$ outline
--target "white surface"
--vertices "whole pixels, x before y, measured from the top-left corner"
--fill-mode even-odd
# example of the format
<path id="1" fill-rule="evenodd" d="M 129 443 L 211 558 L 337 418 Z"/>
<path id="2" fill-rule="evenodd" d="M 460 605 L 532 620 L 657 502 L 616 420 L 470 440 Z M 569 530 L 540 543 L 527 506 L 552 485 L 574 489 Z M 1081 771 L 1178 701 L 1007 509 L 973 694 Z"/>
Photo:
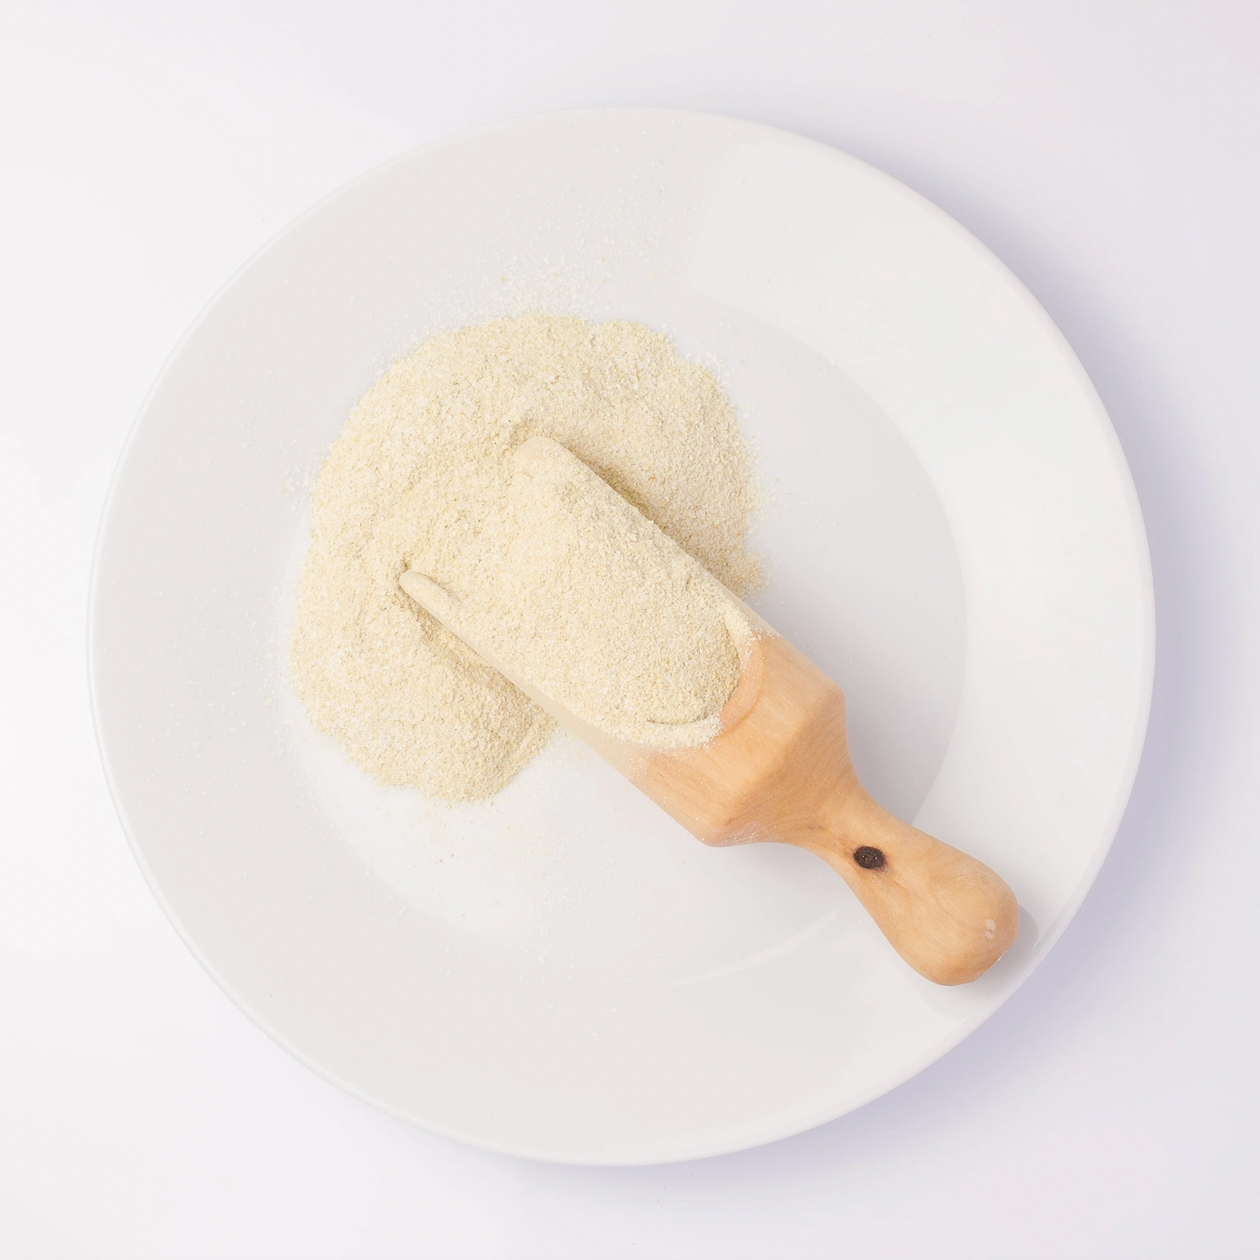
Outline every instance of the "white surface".
<path id="1" fill-rule="evenodd" d="M 934 6 L 778 8 L 771 28 L 757 10 L 637 6 L 559 21 L 559 8 L 496 24 L 489 10 L 318 12 L 248 20 L 218 8 L 178 19 L 131 4 L 64 23 L 28 9 L 3 9 L 4 179 L 3 517 L 10 546 L 4 592 L 5 798 L 10 808 L 0 881 L 0 972 L 5 1014 L 0 1244 L 13 1255 L 465 1255 L 1250 1256 L 1260 1243 L 1254 1206 L 1255 878 L 1256 664 L 1254 346 L 1257 28 L 1248 8 L 1222 5 L 1130 8 L 980 6 L 938 14 Z M 1130 810 L 1098 883 L 1062 942 L 1024 988 L 963 1047 L 901 1089 L 837 1123 L 761 1151 L 672 1168 L 625 1171 L 552 1168 L 473 1152 L 377 1115 L 295 1065 L 227 1004 L 169 929 L 128 854 L 95 765 L 81 658 L 86 571 L 97 510 L 119 442 L 164 356 L 206 298 L 249 251 L 319 194 L 392 152 L 464 125 L 560 104 L 664 103 L 741 114 L 819 136 L 883 167 L 934 199 L 996 250 L 1050 310 L 1100 389 L 1134 471 L 1152 545 L 1161 633 L 1151 734 Z"/>
<path id="2" fill-rule="evenodd" d="M 953 221 L 871 167 L 794 135 L 720 117 L 673 111 L 598 110 L 552 113 L 476 130 L 390 162 L 313 210 L 251 261 L 201 316 L 164 370 L 127 445 L 104 516 L 89 614 L 93 701 L 110 783 L 143 869 L 191 948 L 241 1007 L 307 1064 L 390 1113 L 499 1151 L 586 1164 L 653 1164 L 744 1149 L 832 1119 L 885 1092 L 945 1052 L 1007 998 L 1064 929 L 1098 868 L 1126 804 L 1147 722 L 1154 630 L 1145 536 L 1117 440 L 1078 362 L 1024 288 Z M 290 558 L 305 546 L 304 493 L 352 404 L 381 367 L 433 328 L 532 308 L 635 319 L 669 331 L 683 353 L 710 358 L 732 394 L 772 504 L 753 532 L 771 583 L 752 602 L 851 692 L 855 758 L 873 790 L 922 828 L 973 853 L 1008 879 L 1022 908 L 1019 940 L 980 981 L 944 991 L 902 965 L 836 874 L 810 855 L 761 846 L 709 851 L 592 757 L 561 744 L 487 803 L 447 810 L 406 791 L 378 789 L 303 721 L 285 676 Z"/>

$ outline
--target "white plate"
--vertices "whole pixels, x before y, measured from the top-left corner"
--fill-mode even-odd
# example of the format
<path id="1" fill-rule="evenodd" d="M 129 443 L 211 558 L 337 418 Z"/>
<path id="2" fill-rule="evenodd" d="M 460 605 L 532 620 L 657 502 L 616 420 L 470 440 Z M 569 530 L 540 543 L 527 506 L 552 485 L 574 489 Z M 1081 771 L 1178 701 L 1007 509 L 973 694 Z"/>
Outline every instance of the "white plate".
<path id="1" fill-rule="evenodd" d="M 174 924 L 223 989 L 274 1038 L 324 1076 L 389 1112 L 471 1143 L 556 1161 L 626 1163 L 675 1160 L 749 1147 L 831 1119 L 899 1084 L 957 1043 L 1011 993 L 1063 930 L 1091 883 L 1122 815 L 1144 738 L 1153 663 L 1153 607 L 1143 526 L 1125 461 L 1102 407 L 1074 355 L 1031 296 L 979 243 L 916 194 L 852 158 L 791 135 L 725 118 L 615 109 L 533 117 L 451 139 L 397 159 L 325 201 L 255 257 L 210 305 L 171 358 L 138 420 L 116 474 L 98 548 L 91 613 L 91 670 L 98 734 L 116 802 L 142 868 Z M 979 983 L 948 991 L 919 979 L 898 960 L 834 874 L 807 853 L 771 845 L 705 850 L 576 744 L 560 741 L 493 802 L 454 810 L 374 786 L 306 724 L 284 681 L 284 636 L 304 534 L 304 489 L 352 404 L 392 357 L 435 329 L 528 308 L 638 319 L 670 332 L 684 353 L 712 362 L 741 412 L 771 504 L 755 534 L 772 582 L 757 606 L 846 687 L 858 772 L 888 805 L 995 867 L 1014 887 L 1024 913 L 1017 946 Z"/>

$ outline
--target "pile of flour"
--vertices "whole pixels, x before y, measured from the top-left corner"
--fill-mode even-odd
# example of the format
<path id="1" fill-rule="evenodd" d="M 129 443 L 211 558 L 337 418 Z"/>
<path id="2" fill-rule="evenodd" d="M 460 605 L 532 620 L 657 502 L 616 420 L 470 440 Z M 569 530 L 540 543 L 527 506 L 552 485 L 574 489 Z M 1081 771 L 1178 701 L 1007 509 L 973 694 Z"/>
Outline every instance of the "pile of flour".
<path id="1" fill-rule="evenodd" d="M 716 598 L 704 593 L 702 569 L 739 595 L 757 585 L 757 564 L 743 549 L 754 498 L 750 458 L 731 405 L 711 373 L 679 357 L 665 337 L 639 324 L 534 316 L 493 321 L 436 337 L 391 367 L 356 406 L 321 470 L 312 498 L 312 527 L 290 647 L 292 679 L 313 720 L 381 783 L 407 785 L 448 801 L 471 800 L 493 795 L 543 747 L 553 730 L 550 718 L 401 591 L 398 577 L 409 567 L 428 576 L 456 600 L 484 598 L 506 561 L 519 569 L 530 546 L 517 525 L 527 494 L 556 494 L 558 482 L 520 477 L 515 452 L 530 436 L 542 435 L 569 450 L 699 564 L 693 572 L 678 566 L 673 579 L 681 593 L 694 584 L 700 603 L 662 606 L 664 587 L 647 585 L 634 613 L 622 600 L 623 617 L 611 640 L 621 660 L 615 669 L 589 658 L 580 639 L 553 632 L 550 664 L 587 662 L 585 680 L 568 670 L 568 702 L 631 730 L 635 723 L 686 723 L 712 718 L 732 688 L 738 668 Z M 616 604 L 637 560 L 633 554 L 622 563 L 585 565 L 585 581 Z M 580 515 L 570 513 L 569 536 L 553 535 L 547 547 L 581 545 Z"/>

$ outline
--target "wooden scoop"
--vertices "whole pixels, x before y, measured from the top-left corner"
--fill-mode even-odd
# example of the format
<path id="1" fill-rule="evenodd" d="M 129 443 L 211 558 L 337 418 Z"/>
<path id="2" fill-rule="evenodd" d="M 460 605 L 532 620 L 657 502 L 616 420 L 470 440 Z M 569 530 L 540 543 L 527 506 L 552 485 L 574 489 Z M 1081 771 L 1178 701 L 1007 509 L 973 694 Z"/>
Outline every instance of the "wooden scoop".
<path id="1" fill-rule="evenodd" d="M 905 962 L 928 979 L 947 986 L 975 980 L 1007 950 L 1018 930 L 1018 910 L 1012 891 L 991 869 L 964 853 L 897 819 L 873 800 L 858 781 L 848 752 L 844 696 L 839 686 L 731 594 L 731 605 L 747 622 L 732 634 L 740 655 L 740 680 L 721 713 L 718 732 L 707 744 L 661 751 L 619 740 L 585 722 L 496 659 L 494 654 L 471 637 L 456 600 L 425 575 L 409 569 L 400 576 L 401 588 L 571 732 L 580 737 L 701 841 L 718 846 L 765 840 L 793 844 L 818 854 L 842 876 Z"/>

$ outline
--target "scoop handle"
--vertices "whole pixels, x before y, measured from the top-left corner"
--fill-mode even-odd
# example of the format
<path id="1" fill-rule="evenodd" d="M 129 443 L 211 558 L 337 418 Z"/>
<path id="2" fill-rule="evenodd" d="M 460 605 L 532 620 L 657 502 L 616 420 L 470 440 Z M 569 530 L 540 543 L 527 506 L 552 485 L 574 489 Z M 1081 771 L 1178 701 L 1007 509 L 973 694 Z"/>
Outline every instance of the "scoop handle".
<path id="1" fill-rule="evenodd" d="M 839 873 L 904 960 L 926 978 L 944 986 L 969 982 L 985 972 L 1009 947 L 1018 932 L 1018 907 L 1013 893 L 1003 880 L 982 862 L 896 818 L 869 796 L 853 775 L 824 805 L 821 828 L 807 839 L 797 834 L 792 840 L 820 855 Z"/>

